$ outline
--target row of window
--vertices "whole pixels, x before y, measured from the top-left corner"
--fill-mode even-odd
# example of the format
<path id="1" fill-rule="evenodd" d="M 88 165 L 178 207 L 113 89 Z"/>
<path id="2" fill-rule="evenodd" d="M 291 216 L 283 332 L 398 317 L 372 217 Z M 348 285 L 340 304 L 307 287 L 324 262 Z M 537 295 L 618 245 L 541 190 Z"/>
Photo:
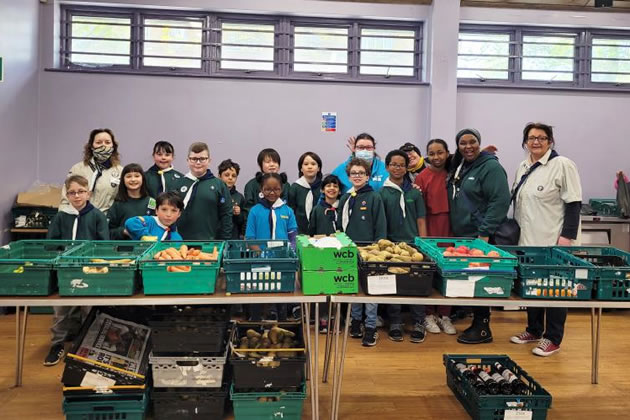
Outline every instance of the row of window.
<path id="1" fill-rule="evenodd" d="M 121 71 L 190 73 L 204 75 L 238 75 L 255 77 L 349 79 L 389 82 L 422 82 L 422 22 L 359 21 L 225 14 L 195 13 L 159 10 L 96 8 L 65 6 L 63 10 L 61 61 L 63 68 Z M 461 25 L 459 37 L 457 77 L 462 84 L 513 85 L 536 86 L 545 85 L 580 87 L 610 86 L 630 88 L 630 32 L 610 32 L 574 29 Z"/>

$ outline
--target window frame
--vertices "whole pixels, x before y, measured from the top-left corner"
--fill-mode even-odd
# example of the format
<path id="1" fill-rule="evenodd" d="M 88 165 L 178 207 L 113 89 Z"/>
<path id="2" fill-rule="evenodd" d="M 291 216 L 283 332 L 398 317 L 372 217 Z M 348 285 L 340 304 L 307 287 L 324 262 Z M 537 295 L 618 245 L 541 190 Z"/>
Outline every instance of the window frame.
<path id="1" fill-rule="evenodd" d="M 621 39 L 630 41 L 630 31 L 626 31 L 598 30 L 593 30 L 585 31 L 585 37 L 588 43 L 588 55 L 586 58 L 584 65 L 588 72 L 588 76 L 585 82 L 585 86 L 593 88 L 603 88 L 611 90 L 623 90 L 625 89 L 630 90 L 630 82 L 625 83 L 607 82 L 592 82 L 592 66 L 593 58 L 592 54 L 593 44 L 593 38 L 602 37 L 613 39 Z"/>

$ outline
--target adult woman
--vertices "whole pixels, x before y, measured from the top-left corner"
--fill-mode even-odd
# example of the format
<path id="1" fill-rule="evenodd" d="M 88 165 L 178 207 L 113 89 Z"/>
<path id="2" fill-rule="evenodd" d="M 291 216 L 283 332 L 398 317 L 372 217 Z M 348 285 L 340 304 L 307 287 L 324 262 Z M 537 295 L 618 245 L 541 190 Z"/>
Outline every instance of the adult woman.
<path id="1" fill-rule="evenodd" d="M 340 180 L 342 185 L 342 189 L 341 194 L 344 194 L 352 185 L 346 172 L 346 166 L 354 157 L 367 161 L 371 166 L 371 175 L 367 183 L 376 191 L 380 190 L 388 176 L 388 172 L 384 163 L 375 153 L 376 141 L 370 134 L 362 133 L 354 137 L 348 138 L 348 148 L 351 150 L 352 154 L 347 160 L 336 167 L 332 174 L 337 176 Z"/>
<path id="2" fill-rule="evenodd" d="M 523 131 L 522 147 L 530 154 L 518 167 L 513 186 L 513 191 L 518 188 L 515 199 L 515 218 L 521 229 L 519 246 L 569 246 L 579 243 L 580 210 L 582 197 L 580 179 L 575 163 L 566 157 L 560 156 L 554 149 L 555 143 L 552 127 L 541 123 L 528 123 Z M 564 326 L 568 312 L 566 308 L 527 308 L 528 322 L 526 331 L 512 337 L 510 341 L 517 344 L 523 344 L 537 341 L 538 345 L 532 351 L 536 356 L 549 356 L 558 351 L 563 338 Z"/>
<path id="3" fill-rule="evenodd" d="M 113 203 L 119 187 L 122 168 L 120 164 L 119 146 L 112 131 L 107 128 L 99 128 L 91 131 L 88 142 L 84 145 L 83 160 L 77 163 L 70 168 L 68 175 L 81 175 L 88 180 L 91 193 L 90 203 L 103 212 L 107 212 Z M 59 210 L 70 209 L 70 205 L 66 198 L 65 186 L 62 191 L 62 198 Z"/>
<path id="4" fill-rule="evenodd" d="M 456 136 L 457 151 L 454 156 L 450 166 L 450 172 L 448 180 L 448 193 L 450 208 L 450 220 L 452 230 L 455 236 L 468 237 L 475 237 L 487 241 L 507 215 L 510 203 L 510 193 L 505 170 L 499 163 L 495 155 L 480 150 L 481 135 L 476 129 L 467 128 L 459 132 Z M 474 307 L 473 312 L 474 316 L 472 325 L 458 337 L 458 342 L 468 344 L 478 344 L 492 341 L 492 334 L 489 326 L 490 318 L 490 311 L 488 307 Z"/>
<path id="5" fill-rule="evenodd" d="M 419 148 L 411 143 L 407 142 L 398 149 L 406 153 L 408 157 L 409 163 L 406 176 L 410 183 L 414 183 L 416 178 L 426 167 L 425 160 L 422 156 Z"/>

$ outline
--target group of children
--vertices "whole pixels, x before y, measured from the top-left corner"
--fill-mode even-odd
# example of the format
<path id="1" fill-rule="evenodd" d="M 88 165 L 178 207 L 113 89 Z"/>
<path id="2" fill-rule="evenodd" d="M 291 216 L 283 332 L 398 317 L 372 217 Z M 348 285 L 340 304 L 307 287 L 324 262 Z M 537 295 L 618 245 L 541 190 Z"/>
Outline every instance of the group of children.
<path id="1" fill-rule="evenodd" d="M 261 171 L 245 185 L 244 195 L 235 190 L 241 166 L 229 159 L 219 163 L 217 179 L 209 168 L 211 159 L 208 146 L 204 143 L 193 143 L 188 150 L 189 173 L 183 174 L 173 168 L 174 150 L 172 144 L 160 140 L 153 147 L 154 164 L 146 171 L 136 163 L 126 165 L 122 170 L 118 194 L 106 215 L 91 205 L 87 178 L 73 174 L 65 180 L 66 197 L 73 208 L 57 215 L 51 223 L 49 239 L 103 240 L 110 239 L 181 240 L 277 239 L 289 241 L 294 248 L 297 234 L 329 234 L 343 230 L 354 242 L 371 242 L 386 238 L 395 241 L 413 242 L 415 236 L 448 236 L 448 206 L 445 187 L 447 147 L 444 141 L 433 141 L 428 146 L 427 153 L 432 162 L 431 171 L 424 170 L 412 181 L 409 174 L 410 152 L 397 149 L 388 153 L 384 162 L 388 175 L 379 191 L 375 191 L 368 183 L 375 162 L 355 155 L 345 164 L 345 174 L 352 187 L 342 196 L 343 185 L 337 175 L 322 176 L 322 159 L 314 152 L 305 152 L 298 160 L 299 179 L 289 186 L 286 174 L 280 172 L 281 158 L 275 149 L 263 149 L 256 160 Z M 351 337 L 363 338 L 363 346 L 376 345 L 377 304 L 352 306 Z M 426 330 L 440 332 L 438 320 L 446 333 L 456 334 L 447 316 L 425 316 L 425 307 L 411 306 L 414 328 L 410 338 L 412 342 L 423 342 Z M 64 355 L 63 341 L 79 327 L 63 317 L 53 325 L 53 345 L 45 365 L 55 365 Z M 390 320 L 389 337 L 395 341 L 403 341 L 403 328 L 400 305 L 390 305 L 387 310 Z M 424 196 L 418 184 L 427 192 L 432 191 L 432 197 Z M 433 184 L 440 182 L 440 186 L 427 185 L 427 179 Z"/>

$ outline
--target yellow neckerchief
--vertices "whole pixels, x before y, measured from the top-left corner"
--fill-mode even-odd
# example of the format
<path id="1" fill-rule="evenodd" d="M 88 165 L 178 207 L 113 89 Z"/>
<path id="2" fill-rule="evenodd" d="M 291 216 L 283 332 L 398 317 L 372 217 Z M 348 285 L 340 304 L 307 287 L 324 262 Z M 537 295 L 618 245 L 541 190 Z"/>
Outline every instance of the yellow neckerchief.
<path id="1" fill-rule="evenodd" d="M 424 159 L 421 155 L 418 164 L 417 163 L 416 167 L 409 169 L 408 167 L 407 171 L 413 173 L 414 173 L 420 169 L 424 164 Z"/>

